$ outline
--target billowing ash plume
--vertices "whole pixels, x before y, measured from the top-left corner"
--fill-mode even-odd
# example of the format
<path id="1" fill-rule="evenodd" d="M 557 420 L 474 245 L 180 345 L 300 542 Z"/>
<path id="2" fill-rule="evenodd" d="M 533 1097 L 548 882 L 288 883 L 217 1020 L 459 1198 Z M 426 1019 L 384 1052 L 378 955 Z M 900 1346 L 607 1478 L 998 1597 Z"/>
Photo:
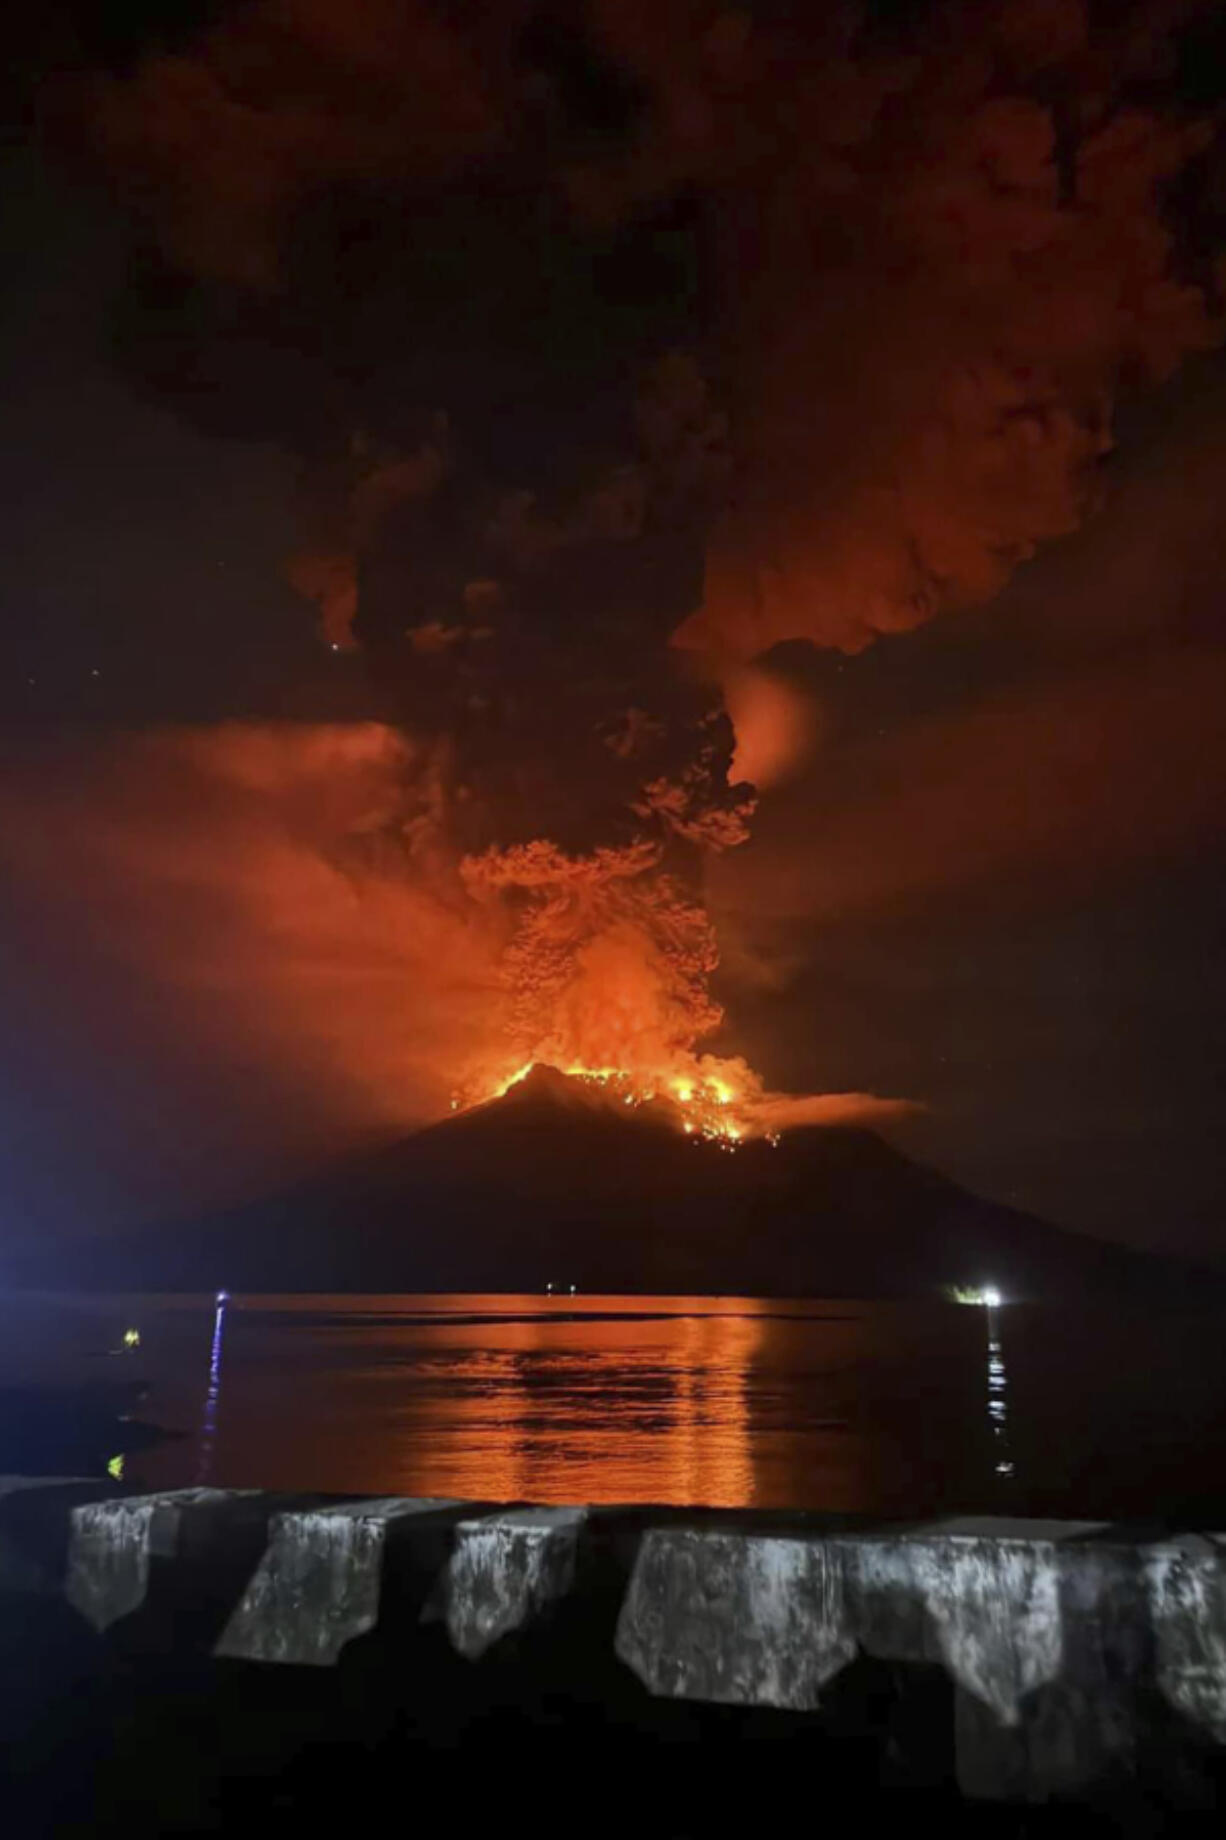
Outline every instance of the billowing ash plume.
<path id="1" fill-rule="evenodd" d="M 718 7 L 691 0 L 597 0 L 564 9 L 513 0 L 476 9 L 389 0 L 268 0 L 232 10 L 193 41 L 75 91 L 66 105 L 134 207 L 134 275 L 115 328 L 128 371 L 209 425 L 289 443 L 303 462 L 303 544 L 287 566 L 334 647 L 362 646 L 392 718 L 429 746 L 406 836 L 450 840 L 469 899 L 498 907 L 507 926 L 508 1054 L 646 1071 L 690 1054 L 720 1019 L 708 991 L 716 943 L 696 893 L 702 856 L 744 837 L 754 792 L 730 776 L 734 737 L 717 686 L 775 722 L 745 665 L 788 639 L 851 649 L 991 594 L 1036 545 L 1072 529 L 1094 499 L 1119 387 L 1162 374 L 1215 335 L 1215 284 L 1196 207 L 1216 155 L 1209 126 L 1180 104 L 1179 62 L 1201 26 L 1198 7 L 1115 7 L 1104 20 L 1073 0 L 896 8 Z M 1187 246 L 1177 247 L 1163 209 L 1178 184 Z M 741 758 L 778 765 L 760 735 Z"/>

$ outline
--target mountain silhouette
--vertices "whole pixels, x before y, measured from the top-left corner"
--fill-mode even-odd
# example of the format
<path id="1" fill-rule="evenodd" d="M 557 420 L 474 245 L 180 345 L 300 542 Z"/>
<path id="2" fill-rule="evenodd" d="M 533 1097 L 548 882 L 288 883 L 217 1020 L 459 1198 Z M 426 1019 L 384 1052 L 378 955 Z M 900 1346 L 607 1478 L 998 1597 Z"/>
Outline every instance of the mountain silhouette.
<path id="1" fill-rule="evenodd" d="M 727 1148 L 679 1130 L 677 1108 L 666 1100 L 631 1107 L 601 1087 L 540 1065 L 501 1097 L 362 1156 L 278 1195 L 206 1219 L 94 1244 L 84 1253 L 78 1281 L 116 1288 L 273 1291 L 546 1291 L 738 1294 L 872 1297 L 931 1295 L 948 1286 L 997 1287 L 1007 1298 L 1187 1291 L 1205 1277 L 1172 1261 L 1064 1230 L 971 1194 L 861 1127 L 813 1126 Z"/>

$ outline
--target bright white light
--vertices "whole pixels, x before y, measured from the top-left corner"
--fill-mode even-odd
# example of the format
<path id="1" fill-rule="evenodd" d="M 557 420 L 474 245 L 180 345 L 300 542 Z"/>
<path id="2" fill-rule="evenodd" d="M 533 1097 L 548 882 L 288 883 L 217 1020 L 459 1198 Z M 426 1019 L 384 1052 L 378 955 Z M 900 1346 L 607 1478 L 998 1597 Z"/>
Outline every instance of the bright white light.
<path id="1" fill-rule="evenodd" d="M 983 1304 L 990 1309 L 999 1307 L 1002 1302 L 1001 1292 L 993 1287 L 982 1289 L 981 1296 Z"/>

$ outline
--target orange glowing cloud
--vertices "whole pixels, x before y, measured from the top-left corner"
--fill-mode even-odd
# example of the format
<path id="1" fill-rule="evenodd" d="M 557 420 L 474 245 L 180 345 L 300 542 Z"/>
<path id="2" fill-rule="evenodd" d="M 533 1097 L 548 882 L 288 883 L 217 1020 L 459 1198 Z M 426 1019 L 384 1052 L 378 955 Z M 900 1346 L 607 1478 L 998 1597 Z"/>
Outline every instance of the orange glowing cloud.
<path id="1" fill-rule="evenodd" d="M 235 724 L 60 747 L 57 759 L 10 767 L 0 801 L 0 838 L 20 885 L 19 906 L 36 949 L 29 953 L 31 1001 L 42 1009 L 45 1033 L 66 1032 L 65 1061 L 105 1067 L 116 1093 L 130 1085 L 131 1105 L 115 1126 L 134 1164 L 157 1161 L 158 1114 L 172 1121 L 179 1164 L 209 1185 L 201 1145 L 251 1182 L 281 1176 L 288 1165 L 412 1127 L 446 1110 L 456 1067 L 485 1047 L 499 994 L 495 929 L 467 898 L 435 844 L 428 807 L 405 800 L 418 764 L 405 740 L 380 725 Z"/>
<path id="2" fill-rule="evenodd" d="M 819 714 L 814 700 L 764 666 L 744 666 L 721 673 L 725 704 L 734 725 L 736 744 L 729 776 L 734 781 L 745 781 L 762 791 L 788 780 L 803 768 L 818 742 Z"/>
<path id="3" fill-rule="evenodd" d="M 1075 673 L 994 696 L 954 715 L 855 741 L 825 762 L 823 786 L 799 784 L 766 810 L 757 837 L 744 854 L 712 863 L 707 886 L 717 914 L 835 921 L 947 895 L 973 895 L 978 902 L 1060 899 L 1130 864 L 1180 852 L 1219 829 L 1226 796 L 1226 752 L 1222 745 L 1221 711 L 1226 694 L 1226 650 L 1200 646 Z"/>
<path id="4" fill-rule="evenodd" d="M 925 1109 L 915 1101 L 857 1092 L 834 1092 L 806 1095 L 764 1093 L 749 1108 L 756 1130 L 772 1133 L 808 1126 L 851 1126 L 871 1128 L 912 1116 Z"/>
<path id="5" fill-rule="evenodd" d="M 1098 849 L 1131 848 L 1126 789 L 1144 806 L 1133 730 L 1159 737 L 1193 776 L 1184 723 L 1204 729 L 1218 686 L 1187 659 L 1079 674 L 850 745 L 817 784 L 804 778 L 818 717 L 768 664 L 773 648 L 797 641 L 850 653 L 994 598 L 1038 547 L 1075 531 L 1095 502 L 1122 378 L 1157 380 L 1220 336 L 1213 279 L 1178 246 L 1163 201 L 1211 139 L 1162 78 L 1179 9 L 1146 8 L 1094 23 L 1079 0 L 949 1 L 911 28 L 852 8 L 704 17 L 688 0 L 596 0 L 565 27 L 513 5 L 466 9 L 260 1 L 207 27 L 181 56 L 156 55 L 93 86 L 92 129 L 108 173 L 197 289 L 180 335 L 228 346 L 239 300 L 270 354 L 296 342 L 322 407 L 306 428 L 297 386 L 272 388 L 253 419 L 330 479 L 291 573 L 335 646 L 361 643 L 410 732 L 432 734 L 440 771 L 385 730 L 159 739 L 134 746 L 115 822 L 65 820 L 99 889 L 97 921 L 113 940 L 125 932 L 205 1028 L 230 1007 L 253 1055 L 310 1068 L 371 1123 L 437 1109 L 442 1084 L 479 1098 L 536 1059 L 631 1081 L 629 1096 L 700 1074 L 721 1011 L 710 990 L 718 942 L 697 891 L 704 870 L 724 906 L 820 914 L 1049 853 L 1078 857 L 1092 810 Z M 679 260 L 700 275 L 691 318 L 673 312 L 686 287 L 660 280 L 656 312 L 633 313 L 648 253 L 636 233 L 675 216 Z M 792 1106 L 791 1119 L 863 1115 L 885 1103 L 851 1093 Z M 739 778 L 779 789 L 760 842 L 742 851 L 754 799 Z M 721 680 L 738 736 L 729 774 L 727 720 L 687 691 Z M 557 431 L 607 394 L 628 412 L 605 426 Z M 765 1098 L 748 1070 L 730 1084 L 745 1115 Z M 199 816 L 179 828 L 162 777 Z M 690 684 L 668 668 L 686 648 L 699 656 Z M 154 289 L 152 329 L 170 312 Z M 571 353 L 580 326 L 592 363 Z"/>

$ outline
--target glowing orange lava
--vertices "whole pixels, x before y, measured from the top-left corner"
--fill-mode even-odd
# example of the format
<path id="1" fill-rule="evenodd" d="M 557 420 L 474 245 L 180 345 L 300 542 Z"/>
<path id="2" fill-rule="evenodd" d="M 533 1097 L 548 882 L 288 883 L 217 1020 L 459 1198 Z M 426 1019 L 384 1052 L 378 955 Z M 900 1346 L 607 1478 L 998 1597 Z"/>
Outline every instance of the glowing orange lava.
<path id="1" fill-rule="evenodd" d="M 761 1127 L 746 1110 L 760 1091 L 759 1083 L 742 1063 L 709 1057 L 692 1057 L 693 1068 L 663 1072 L 657 1077 L 614 1067 L 590 1067 L 574 1063 L 556 1070 L 571 1078 L 601 1090 L 611 1100 L 633 1108 L 656 1103 L 662 1112 L 673 1114 L 686 1136 L 732 1151 L 751 1136 L 764 1136 L 774 1143 L 778 1135 Z M 452 1110 L 463 1110 L 498 1099 L 526 1079 L 538 1062 L 526 1062 L 483 1085 L 478 1084 L 453 1097 Z"/>

